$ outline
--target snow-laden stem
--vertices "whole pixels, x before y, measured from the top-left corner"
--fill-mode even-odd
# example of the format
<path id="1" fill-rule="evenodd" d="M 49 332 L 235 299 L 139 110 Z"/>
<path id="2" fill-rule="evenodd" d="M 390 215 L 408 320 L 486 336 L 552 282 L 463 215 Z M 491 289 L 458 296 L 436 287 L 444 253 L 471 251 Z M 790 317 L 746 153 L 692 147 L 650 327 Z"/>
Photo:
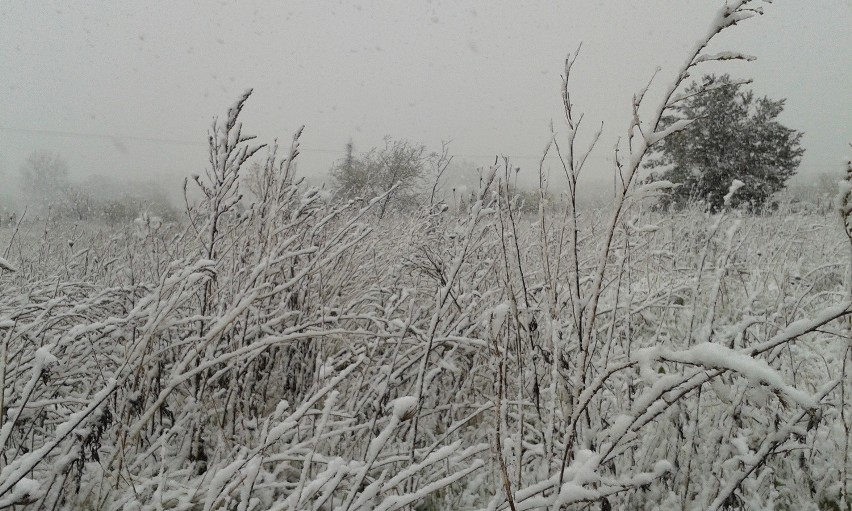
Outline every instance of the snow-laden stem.
<path id="1" fill-rule="evenodd" d="M 665 89 L 662 100 L 655 107 L 647 125 L 653 126 L 651 132 L 644 132 L 638 113 L 643 103 L 648 86 L 641 90 L 634 99 L 633 111 L 634 117 L 629 126 L 627 139 L 630 152 L 626 162 L 616 157 L 616 168 L 622 185 L 617 188 L 609 219 L 605 227 L 597 261 L 591 277 L 591 284 L 583 295 L 574 297 L 579 351 L 574 387 L 573 408 L 576 408 L 579 392 L 585 387 L 590 360 L 590 350 L 599 314 L 599 305 L 616 230 L 628 205 L 631 186 L 650 148 L 664 138 L 686 127 L 688 122 L 677 124 L 663 131 L 658 131 L 664 114 L 673 96 L 688 77 L 688 70 L 698 64 L 697 60 L 700 53 L 716 35 L 736 23 L 754 15 L 759 11 L 745 7 L 749 0 L 739 0 L 720 9 L 704 37 L 696 43 L 674 79 Z M 563 93 L 563 101 L 566 105 L 566 116 L 569 126 L 569 162 L 572 161 L 573 145 L 577 123 L 573 122 L 568 93 Z M 563 456 L 562 471 L 569 463 L 569 450 L 566 446 Z M 567 77 L 573 62 L 569 59 L 570 64 L 566 66 L 565 86 L 567 90 Z M 579 272 L 576 254 L 572 259 L 572 268 Z M 571 212 L 572 225 L 576 226 L 577 220 L 576 210 Z M 572 287 L 579 295 L 579 285 L 575 283 Z M 566 438 L 566 445 L 572 445 L 572 441 Z M 572 240 L 576 240 L 576 235 L 572 235 Z M 574 168 L 562 163 L 567 168 Z"/>

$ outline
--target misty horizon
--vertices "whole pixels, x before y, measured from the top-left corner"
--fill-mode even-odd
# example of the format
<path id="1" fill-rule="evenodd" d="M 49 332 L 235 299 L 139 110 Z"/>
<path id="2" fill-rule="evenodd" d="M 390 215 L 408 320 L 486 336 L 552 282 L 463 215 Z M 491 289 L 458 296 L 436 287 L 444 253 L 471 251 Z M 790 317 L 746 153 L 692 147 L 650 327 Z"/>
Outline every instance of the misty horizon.
<path id="1" fill-rule="evenodd" d="M 563 131 L 559 90 L 565 55 L 583 46 L 572 81 L 577 110 L 585 114 L 585 138 L 602 122 L 605 130 L 583 181 L 604 191 L 613 180 L 612 146 L 628 125 L 630 96 L 646 84 L 658 65 L 661 69 L 649 94 L 662 88 L 688 49 L 689 33 L 706 23 L 716 7 L 702 2 L 653 2 L 634 7 L 611 1 L 575 6 L 496 4 L 299 2 L 246 9 L 224 2 L 209 10 L 201 4 L 141 8 L 136 4 L 89 3 L 72 10 L 59 3 L 6 2 L 0 8 L 0 43 L 7 50 L 0 64 L 0 170 L 8 180 L 33 150 L 53 151 L 68 161 L 72 177 L 82 180 L 94 175 L 166 184 L 172 194 L 186 176 L 206 167 L 208 126 L 248 87 L 256 91 L 246 106 L 244 130 L 263 142 L 288 141 L 299 125 L 306 124 L 298 170 L 312 182 L 322 182 L 350 139 L 361 152 L 380 145 L 384 136 L 405 139 L 437 151 L 442 141 L 451 140 L 450 152 L 463 167 L 483 166 L 504 155 L 521 168 L 520 182 L 532 187 L 537 181 L 538 162 L 553 125 L 557 135 Z M 715 64 L 702 70 L 752 79 L 756 95 L 787 100 L 782 122 L 805 133 L 803 161 L 793 182 L 807 182 L 822 173 L 841 174 L 852 136 L 852 95 L 850 81 L 852 2 L 837 0 L 811 7 L 780 2 L 749 27 L 707 50 L 720 51 L 735 48 L 758 57 L 756 62 Z M 552 155 L 544 164 L 557 183 L 562 170 Z"/>

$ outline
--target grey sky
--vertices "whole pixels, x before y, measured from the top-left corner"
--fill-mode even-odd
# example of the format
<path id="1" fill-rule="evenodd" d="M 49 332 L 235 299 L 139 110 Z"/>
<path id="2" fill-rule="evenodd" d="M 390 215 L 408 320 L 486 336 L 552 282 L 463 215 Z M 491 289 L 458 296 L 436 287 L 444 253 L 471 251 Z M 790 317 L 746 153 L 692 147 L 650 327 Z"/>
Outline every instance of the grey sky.
<path id="1" fill-rule="evenodd" d="M 529 174 L 548 137 L 550 119 L 561 130 L 560 75 L 566 53 L 584 44 L 573 78 L 574 99 L 589 128 L 604 121 L 604 136 L 589 174 L 611 180 L 610 148 L 627 127 L 631 95 L 646 82 L 658 65 L 662 67 L 659 84 L 667 81 L 723 0 L 584 1 L 276 1 L 230 2 L 1 0 L 0 5 L 0 129 L 0 168 L 13 175 L 32 149 L 49 149 L 64 155 L 76 175 L 144 176 L 168 182 L 205 167 L 205 135 L 213 115 L 221 115 L 245 87 L 255 89 L 244 116 L 244 129 L 264 141 L 287 140 L 299 125 L 306 124 L 300 170 L 307 175 L 325 173 L 351 136 L 359 150 L 381 144 L 382 136 L 404 137 L 437 149 L 442 139 L 452 139 L 451 152 L 480 165 L 499 154 L 508 155 Z M 805 177 L 840 169 L 852 149 L 852 0 L 779 0 L 766 7 L 766 16 L 742 24 L 717 42 L 715 50 L 735 49 L 758 56 L 758 61 L 705 69 L 755 79 L 753 87 L 760 95 L 789 99 L 782 120 L 790 127 L 805 131 L 806 154 L 801 171 Z M 115 135 L 113 139 L 87 135 Z M 32 133 L 26 130 L 68 133 Z"/>

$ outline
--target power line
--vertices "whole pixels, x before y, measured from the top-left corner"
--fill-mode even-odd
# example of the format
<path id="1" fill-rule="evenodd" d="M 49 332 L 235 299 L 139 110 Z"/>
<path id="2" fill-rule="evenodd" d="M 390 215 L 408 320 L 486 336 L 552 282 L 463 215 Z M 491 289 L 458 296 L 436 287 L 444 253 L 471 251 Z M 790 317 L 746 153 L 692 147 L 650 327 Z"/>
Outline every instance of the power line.
<path id="1" fill-rule="evenodd" d="M 117 134 L 112 135 L 100 133 L 39 129 L 29 129 L 0 126 L 0 130 L 16 133 L 39 135 L 58 136 L 78 138 L 109 140 L 119 145 L 122 141 L 129 140 L 173 145 L 194 146 L 207 146 L 207 141 L 183 140 L 179 139 Z M 300 153 L 316 153 L 341 155 L 345 154 L 345 149 L 313 148 L 300 147 Z M 491 159 L 501 156 L 500 154 L 469 154 L 451 153 L 452 156 L 462 158 L 474 158 Z M 510 160 L 528 160 L 541 161 L 541 154 L 537 155 L 509 155 Z M 843 167 L 842 163 L 832 164 L 821 163 L 816 164 L 799 165 L 805 168 L 834 168 Z M 611 158 L 601 156 L 589 157 L 601 161 L 612 162 Z M 545 160 L 558 160 L 558 156 L 550 155 Z"/>
<path id="2" fill-rule="evenodd" d="M 112 135 L 100 133 L 64 131 L 60 130 L 32 129 L 16 128 L 0 126 L 0 130 L 17 133 L 93 139 L 100 139 L 118 142 L 129 140 L 177 145 L 207 145 L 207 142 L 153 137 L 117 134 Z M 308 148 L 301 147 L 299 152 L 335 154 L 344 155 L 345 149 Z M 493 158 L 499 154 L 463 154 L 453 153 L 452 156 L 467 158 Z M 542 155 L 512 155 L 511 159 L 540 159 Z"/>
<path id="3" fill-rule="evenodd" d="M 42 135 L 59 136 L 78 138 L 99 139 L 104 139 L 114 141 L 131 140 L 178 145 L 207 145 L 206 142 L 172 139 L 126 135 L 114 135 L 54 130 L 38 129 L 31 129 L 15 128 L 0 126 L 0 130 L 18 133 Z"/>

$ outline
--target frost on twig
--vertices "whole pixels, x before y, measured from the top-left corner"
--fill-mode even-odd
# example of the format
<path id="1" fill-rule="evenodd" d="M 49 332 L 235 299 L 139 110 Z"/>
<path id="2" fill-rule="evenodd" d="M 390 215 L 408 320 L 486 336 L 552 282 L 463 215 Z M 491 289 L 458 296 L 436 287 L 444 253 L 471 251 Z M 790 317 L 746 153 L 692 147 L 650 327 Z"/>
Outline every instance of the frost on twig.
<path id="1" fill-rule="evenodd" d="M 5 259 L 1 257 L 0 258 L 0 270 L 11 272 L 15 272 L 16 270 L 14 266 Z"/>

